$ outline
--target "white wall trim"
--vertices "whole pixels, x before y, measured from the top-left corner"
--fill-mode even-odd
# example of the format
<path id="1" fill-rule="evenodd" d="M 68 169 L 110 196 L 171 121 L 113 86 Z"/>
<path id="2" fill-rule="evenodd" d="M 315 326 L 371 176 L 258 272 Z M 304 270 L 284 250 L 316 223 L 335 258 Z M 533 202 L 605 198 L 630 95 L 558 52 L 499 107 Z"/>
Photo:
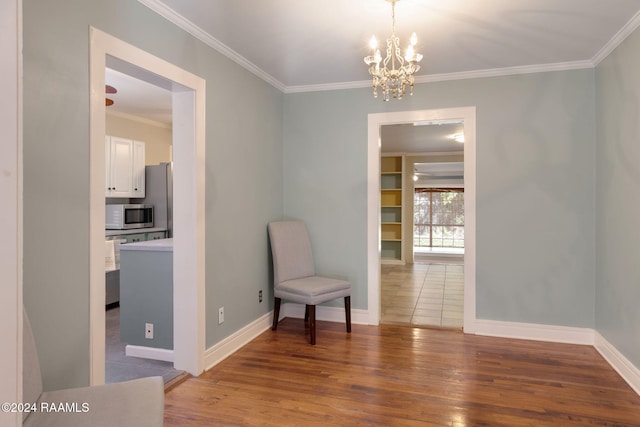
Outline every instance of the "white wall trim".
<path id="1" fill-rule="evenodd" d="M 340 307 L 317 305 L 316 308 L 316 320 L 340 323 L 345 323 L 345 311 L 344 306 Z M 305 308 L 305 304 L 291 303 L 283 303 L 280 315 L 280 319 L 287 317 L 300 319 L 304 318 Z M 356 324 L 369 325 L 369 310 L 351 309 L 351 318 L 352 324 Z"/>
<path id="2" fill-rule="evenodd" d="M 594 345 L 594 329 L 535 324 L 487 320 L 475 320 L 475 334 L 477 335 L 529 340 L 575 344 L 590 345 Z"/>
<path id="3" fill-rule="evenodd" d="M 506 76 L 559 71 L 564 71 L 594 68 L 594 64 L 592 60 L 584 60 L 559 63 L 543 64 L 500 68 L 438 74 L 424 75 L 419 75 L 415 77 L 415 84 L 482 78 Z M 296 93 L 363 88 L 371 88 L 371 80 L 358 81 L 311 85 L 287 86 L 284 89 L 284 93 Z"/>
<path id="4" fill-rule="evenodd" d="M 218 364 L 271 327 L 271 322 L 274 311 L 270 311 L 236 332 L 206 350 L 205 357 L 205 365 L 207 370 Z"/>
<path id="5" fill-rule="evenodd" d="M 102 384 L 105 380 L 105 309 L 104 240 L 105 169 L 104 146 L 105 123 L 104 85 L 106 61 L 109 56 L 110 66 L 127 66 L 141 79 L 162 79 L 171 85 L 173 96 L 173 140 L 181 142 L 173 145 L 174 160 L 177 165 L 174 175 L 174 231 L 181 238 L 174 240 L 174 310 L 174 367 L 198 376 L 204 369 L 205 337 L 205 241 L 205 215 L 204 200 L 205 178 L 205 107 L 206 91 L 204 79 L 92 27 L 89 29 L 90 45 L 90 150 L 89 179 L 90 183 L 89 206 L 90 230 L 89 254 L 90 344 L 90 385 Z"/>
<path id="6" fill-rule="evenodd" d="M 602 356 L 618 373 L 639 396 L 640 394 L 640 369 L 637 368 L 597 331 L 594 331 L 595 342 L 594 346 L 596 349 Z"/>
<path id="7" fill-rule="evenodd" d="M 464 149 L 465 205 L 465 245 L 464 268 L 464 332 L 473 333 L 476 316 L 476 256 L 475 252 L 476 214 L 476 106 L 453 108 L 408 111 L 368 114 L 367 181 L 367 266 L 369 324 L 378 325 L 380 317 L 380 245 L 379 241 L 380 225 L 380 127 L 384 125 L 428 121 L 461 119 L 464 123 L 465 138 Z"/>
<path id="8" fill-rule="evenodd" d="M 0 3 L 0 76 L 0 91 L 4 99 L 0 103 L 0 199 L 2 203 L 0 210 L 0 234 L 4 237 L 0 246 L 0 271 L 2 275 L 0 291 L 0 340 L 2 347 L 0 357 L 0 402 L 22 402 L 23 364 L 23 224 L 22 218 L 23 208 L 23 132 L 22 109 L 23 100 L 22 51 L 22 0 L 11 0 Z M 0 425 L 13 426 L 22 426 L 22 414 L 1 411 L 0 416 Z"/>
<path id="9" fill-rule="evenodd" d="M 591 59 L 594 67 L 599 64 L 612 52 L 631 34 L 640 26 L 640 11 L 629 20 L 599 52 Z"/>
<path id="10" fill-rule="evenodd" d="M 174 351 L 172 350 L 151 347 L 131 345 L 125 345 L 125 355 L 128 356 L 171 362 L 174 362 Z"/>

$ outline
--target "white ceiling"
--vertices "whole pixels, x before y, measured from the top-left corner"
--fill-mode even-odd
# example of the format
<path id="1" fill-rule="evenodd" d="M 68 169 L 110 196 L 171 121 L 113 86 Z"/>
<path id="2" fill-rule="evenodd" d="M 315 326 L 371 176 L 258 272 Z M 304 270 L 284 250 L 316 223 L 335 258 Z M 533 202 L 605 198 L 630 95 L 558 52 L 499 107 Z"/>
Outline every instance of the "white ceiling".
<path id="1" fill-rule="evenodd" d="M 577 66 L 587 66 L 614 37 L 640 10 L 640 2 L 636 0 L 403 0 L 396 3 L 396 27 L 404 50 L 412 31 L 417 33 L 419 40 L 417 50 L 424 55 L 420 75 L 437 75 L 519 67 L 572 63 Z M 369 76 L 362 58 L 368 54 L 368 41 L 374 33 L 380 41 L 391 34 L 391 8 L 388 2 L 379 0 L 139 0 L 166 15 L 189 20 L 191 32 L 201 30 L 201 37 L 213 43 L 219 42 L 287 88 L 303 86 L 367 81 Z"/>
<path id="2" fill-rule="evenodd" d="M 424 57 L 417 82 L 561 69 L 592 68 L 628 34 L 640 24 L 640 0 L 401 0 L 396 5 L 396 32 L 405 47 L 411 32 L 415 31 L 419 38 L 417 49 Z M 284 92 L 306 91 L 332 88 L 369 86 L 369 74 L 362 58 L 369 54 L 368 41 L 374 33 L 380 41 L 391 34 L 391 4 L 382 0 L 138 0 Z M 132 113 L 165 121 L 147 107 L 126 104 L 123 82 L 119 85 L 120 102 L 109 108 L 113 111 L 128 108 Z M 150 102 L 157 109 L 167 109 L 166 100 L 163 108 L 158 102 Z M 131 98 L 141 98 L 138 93 Z"/>
<path id="3" fill-rule="evenodd" d="M 121 72 L 106 67 L 105 74 L 105 83 L 115 88 L 118 92 L 114 94 L 106 94 L 106 97 L 114 101 L 114 104 L 106 108 L 107 113 L 119 114 L 126 116 L 132 116 L 153 122 L 166 125 L 171 124 L 171 119 L 172 115 L 171 108 L 171 92 L 158 86 L 130 76 Z"/>

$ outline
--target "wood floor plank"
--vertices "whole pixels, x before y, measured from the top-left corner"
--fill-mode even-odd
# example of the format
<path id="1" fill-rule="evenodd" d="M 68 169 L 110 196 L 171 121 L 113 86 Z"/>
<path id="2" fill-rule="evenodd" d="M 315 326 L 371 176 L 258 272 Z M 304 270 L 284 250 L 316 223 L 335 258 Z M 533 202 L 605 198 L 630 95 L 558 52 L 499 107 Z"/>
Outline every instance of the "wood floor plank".
<path id="1" fill-rule="evenodd" d="M 243 425 L 278 426 L 290 425 L 489 426 L 640 426 L 640 398 L 592 347 L 475 336 L 453 331 L 385 325 L 379 327 L 354 325 L 352 334 L 344 333 L 344 324 L 318 321 L 318 340 L 315 346 L 309 345 L 301 319 L 284 319 L 276 331 L 267 331 L 230 357 L 199 377 L 188 379 L 166 393 L 165 426 L 208 425 Z"/>

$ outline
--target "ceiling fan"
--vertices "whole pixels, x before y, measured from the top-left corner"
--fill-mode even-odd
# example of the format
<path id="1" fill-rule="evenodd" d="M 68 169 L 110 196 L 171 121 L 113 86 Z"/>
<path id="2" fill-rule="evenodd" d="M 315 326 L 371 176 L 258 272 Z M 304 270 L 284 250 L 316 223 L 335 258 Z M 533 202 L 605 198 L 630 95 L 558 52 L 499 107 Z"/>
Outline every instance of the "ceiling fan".
<path id="1" fill-rule="evenodd" d="M 113 94 L 117 93 L 117 91 L 114 87 L 109 85 L 105 85 L 105 93 L 108 94 Z M 105 98 L 105 104 L 106 106 L 110 106 L 114 104 L 114 102 L 113 100 L 109 98 Z"/>

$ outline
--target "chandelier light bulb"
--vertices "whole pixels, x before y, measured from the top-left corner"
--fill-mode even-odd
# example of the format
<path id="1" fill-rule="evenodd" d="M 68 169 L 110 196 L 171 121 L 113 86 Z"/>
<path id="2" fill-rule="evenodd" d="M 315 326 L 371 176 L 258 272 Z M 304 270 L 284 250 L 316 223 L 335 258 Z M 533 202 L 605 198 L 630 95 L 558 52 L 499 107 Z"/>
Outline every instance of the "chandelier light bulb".
<path id="1" fill-rule="evenodd" d="M 415 56 L 413 45 L 409 45 L 406 52 L 405 59 L 410 62 L 411 61 L 412 61 Z"/>
<path id="2" fill-rule="evenodd" d="M 413 32 L 411 37 L 410 40 L 410 44 L 411 46 L 415 46 L 417 43 L 417 36 L 415 32 Z"/>
<path id="3" fill-rule="evenodd" d="M 376 50 L 378 46 L 378 42 L 374 35 L 372 37 L 369 43 L 370 48 L 375 51 Z"/>

